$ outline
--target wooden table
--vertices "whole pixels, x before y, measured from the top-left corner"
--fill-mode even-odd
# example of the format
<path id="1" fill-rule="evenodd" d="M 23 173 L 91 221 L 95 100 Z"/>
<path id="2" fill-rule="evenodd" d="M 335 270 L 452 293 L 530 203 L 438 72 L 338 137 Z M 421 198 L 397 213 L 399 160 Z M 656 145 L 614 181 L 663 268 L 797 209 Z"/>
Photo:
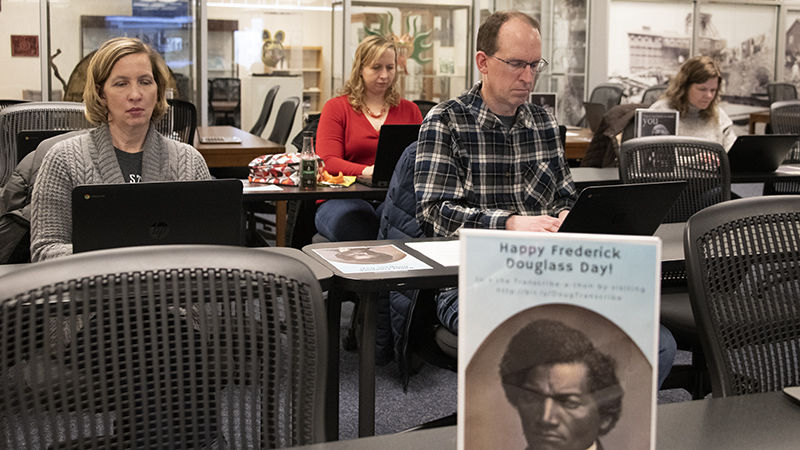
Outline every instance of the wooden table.
<path id="1" fill-rule="evenodd" d="M 204 158 L 209 168 L 236 167 L 245 167 L 255 158 L 262 155 L 281 153 L 285 151 L 285 146 L 264 139 L 232 126 L 209 126 L 207 127 L 198 127 L 195 135 L 194 146 Z M 200 136 L 235 136 L 241 138 L 241 143 L 203 144 L 199 141 Z"/>
<path id="2" fill-rule="evenodd" d="M 577 128 L 568 127 L 565 145 L 565 150 L 566 158 L 577 160 L 583 159 L 593 137 L 592 131 L 588 128 Z"/>
<path id="3" fill-rule="evenodd" d="M 750 113 L 749 118 L 749 134 L 756 134 L 755 132 L 756 124 L 759 123 L 770 124 L 770 110 L 760 111 Z"/>

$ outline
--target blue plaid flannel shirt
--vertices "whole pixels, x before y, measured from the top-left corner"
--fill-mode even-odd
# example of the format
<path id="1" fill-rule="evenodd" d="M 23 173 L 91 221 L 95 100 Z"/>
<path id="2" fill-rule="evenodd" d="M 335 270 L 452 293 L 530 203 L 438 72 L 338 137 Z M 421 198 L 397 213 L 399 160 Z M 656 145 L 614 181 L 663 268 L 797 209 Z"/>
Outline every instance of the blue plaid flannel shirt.
<path id="1" fill-rule="evenodd" d="M 426 117 L 421 127 L 415 164 L 414 184 L 417 202 L 416 216 L 426 236 L 452 236 L 462 227 L 475 228 L 504 229 L 509 215 L 556 215 L 563 210 L 571 208 L 576 198 L 576 190 L 565 158 L 564 149 L 554 117 L 538 106 L 526 103 L 519 107 L 511 129 L 507 130 L 495 114 L 489 111 L 480 94 L 481 82 L 464 94 L 437 106 Z"/>

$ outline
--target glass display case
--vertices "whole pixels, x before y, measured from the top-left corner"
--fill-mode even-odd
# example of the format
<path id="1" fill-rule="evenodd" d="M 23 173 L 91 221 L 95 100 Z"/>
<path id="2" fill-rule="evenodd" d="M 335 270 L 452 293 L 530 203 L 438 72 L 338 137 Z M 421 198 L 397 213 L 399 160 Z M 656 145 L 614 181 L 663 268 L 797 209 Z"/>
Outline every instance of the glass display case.
<path id="1" fill-rule="evenodd" d="M 346 3 L 334 2 L 332 6 L 332 31 L 334 42 L 332 58 L 333 78 L 332 87 L 334 91 L 342 86 L 343 80 L 348 77 L 356 47 L 369 34 L 393 35 L 397 41 L 399 49 L 397 74 L 401 95 L 408 100 L 422 99 L 439 102 L 456 96 L 469 87 L 469 72 L 472 68 L 470 50 L 471 33 L 471 3 L 439 5 L 397 2 L 375 2 L 355 1 Z"/>

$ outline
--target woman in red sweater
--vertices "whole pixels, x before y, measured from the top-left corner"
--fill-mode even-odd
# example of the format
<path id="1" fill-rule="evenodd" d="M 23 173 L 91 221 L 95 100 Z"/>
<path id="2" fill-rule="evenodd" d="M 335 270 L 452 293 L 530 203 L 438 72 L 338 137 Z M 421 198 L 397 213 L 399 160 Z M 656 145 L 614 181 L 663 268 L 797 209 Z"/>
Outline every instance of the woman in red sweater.
<path id="1" fill-rule="evenodd" d="M 346 175 L 372 175 L 380 128 L 384 124 L 419 124 L 423 120 L 420 111 L 414 103 L 400 98 L 396 88 L 397 51 L 394 41 L 385 37 L 372 35 L 363 40 L 356 50 L 349 80 L 342 89 L 340 96 L 330 99 L 323 108 L 317 131 L 316 153 L 324 160 L 326 169 L 331 174 L 342 173 Z M 325 201 L 317 210 L 315 221 L 318 232 L 331 241 L 366 240 L 376 238 L 380 214 L 373 203 L 360 199 L 338 199 Z"/>

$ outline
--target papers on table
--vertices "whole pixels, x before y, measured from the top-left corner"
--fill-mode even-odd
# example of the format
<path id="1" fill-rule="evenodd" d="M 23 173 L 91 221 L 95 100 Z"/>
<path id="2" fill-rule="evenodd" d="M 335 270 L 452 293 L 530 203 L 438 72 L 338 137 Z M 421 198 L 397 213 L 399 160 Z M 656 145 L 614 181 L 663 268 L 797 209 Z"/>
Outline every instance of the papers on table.
<path id="1" fill-rule="evenodd" d="M 247 180 L 241 180 L 243 187 L 243 193 L 269 192 L 276 191 L 282 191 L 282 188 L 278 185 L 272 184 L 256 183 L 252 183 Z"/>
<path id="2" fill-rule="evenodd" d="M 456 266 L 459 264 L 460 250 L 460 245 L 458 240 L 451 240 L 449 241 L 415 242 L 405 244 L 409 247 L 421 253 L 425 256 L 444 266 Z"/>
<path id="3" fill-rule="evenodd" d="M 313 249 L 317 254 L 341 272 L 346 273 L 384 272 L 431 269 L 431 267 L 418 259 L 406 253 L 393 245 L 363 246 L 344 246 L 319 249 Z"/>

